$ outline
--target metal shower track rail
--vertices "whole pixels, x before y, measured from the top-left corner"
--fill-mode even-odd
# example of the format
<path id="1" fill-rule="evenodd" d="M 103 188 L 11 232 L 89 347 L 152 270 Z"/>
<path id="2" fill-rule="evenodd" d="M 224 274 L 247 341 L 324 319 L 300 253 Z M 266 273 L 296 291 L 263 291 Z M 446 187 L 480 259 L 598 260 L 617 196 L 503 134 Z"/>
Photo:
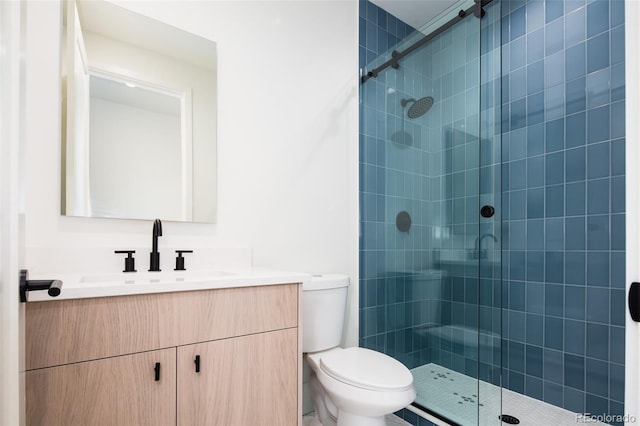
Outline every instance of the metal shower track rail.
<path id="1" fill-rule="evenodd" d="M 441 33 L 452 27 L 470 14 L 474 14 L 477 18 L 482 18 L 485 14 L 483 7 L 494 0 L 474 0 L 476 4 L 470 7 L 466 10 L 460 10 L 456 16 L 421 39 L 404 50 L 399 52 L 395 50 L 392 53 L 392 58 L 382 64 L 361 77 L 361 82 L 365 83 L 368 79 L 377 77 L 379 73 L 389 67 L 396 69 L 399 69 L 399 61 L 406 56 L 418 49 Z"/>

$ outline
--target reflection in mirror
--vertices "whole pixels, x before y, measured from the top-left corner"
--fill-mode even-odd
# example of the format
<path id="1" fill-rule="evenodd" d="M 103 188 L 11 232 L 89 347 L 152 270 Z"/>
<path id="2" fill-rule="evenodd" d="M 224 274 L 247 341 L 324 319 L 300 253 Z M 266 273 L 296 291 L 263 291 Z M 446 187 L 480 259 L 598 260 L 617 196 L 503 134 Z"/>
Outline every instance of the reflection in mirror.
<path id="1" fill-rule="evenodd" d="M 64 1 L 64 46 L 62 50 L 63 103 L 62 126 L 62 213 L 71 216 L 147 219 L 160 217 L 164 220 L 206 222 L 214 222 L 216 206 L 216 70 L 215 43 L 100 0 Z"/>

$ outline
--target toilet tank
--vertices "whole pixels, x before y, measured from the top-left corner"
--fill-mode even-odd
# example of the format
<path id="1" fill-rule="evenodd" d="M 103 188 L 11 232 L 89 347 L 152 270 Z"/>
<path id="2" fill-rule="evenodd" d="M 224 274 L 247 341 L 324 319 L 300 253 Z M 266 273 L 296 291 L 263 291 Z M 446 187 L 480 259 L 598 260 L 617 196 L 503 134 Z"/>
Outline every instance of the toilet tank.
<path id="1" fill-rule="evenodd" d="M 332 274 L 334 275 L 314 275 L 311 281 L 304 283 L 301 306 L 303 335 L 303 352 L 307 353 L 320 351 L 339 346 L 341 342 L 345 315 L 349 279 L 347 275 Z"/>

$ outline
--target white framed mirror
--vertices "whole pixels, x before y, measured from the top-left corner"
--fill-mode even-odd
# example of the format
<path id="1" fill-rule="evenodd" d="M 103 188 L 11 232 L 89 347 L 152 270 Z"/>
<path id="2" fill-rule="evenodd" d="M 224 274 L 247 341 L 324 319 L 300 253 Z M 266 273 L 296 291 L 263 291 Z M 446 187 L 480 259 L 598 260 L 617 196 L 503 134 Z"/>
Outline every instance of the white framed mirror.
<path id="1" fill-rule="evenodd" d="M 62 60 L 62 185 L 61 194 L 62 214 L 69 216 L 145 219 L 161 218 L 165 220 L 215 223 L 216 192 L 216 43 L 101 0 L 65 0 Z"/>

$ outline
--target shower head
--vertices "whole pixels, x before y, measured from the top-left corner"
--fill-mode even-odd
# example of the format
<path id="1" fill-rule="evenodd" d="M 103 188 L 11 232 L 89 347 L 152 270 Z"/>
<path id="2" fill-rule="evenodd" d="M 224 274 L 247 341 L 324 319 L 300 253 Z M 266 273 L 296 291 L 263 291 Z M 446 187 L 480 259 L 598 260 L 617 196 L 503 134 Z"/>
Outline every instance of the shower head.
<path id="1" fill-rule="evenodd" d="M 426 113 L 432 107 L 434 102 L 434 97 L 428 96 L 417 100 L 412 98 L 408 99 L 402 99 L 401 104 L 404 109 L 409 102 L 413 102 L 413 103 L 407 112 L 407 116 L 412 119 L 418 118 Z"/>

